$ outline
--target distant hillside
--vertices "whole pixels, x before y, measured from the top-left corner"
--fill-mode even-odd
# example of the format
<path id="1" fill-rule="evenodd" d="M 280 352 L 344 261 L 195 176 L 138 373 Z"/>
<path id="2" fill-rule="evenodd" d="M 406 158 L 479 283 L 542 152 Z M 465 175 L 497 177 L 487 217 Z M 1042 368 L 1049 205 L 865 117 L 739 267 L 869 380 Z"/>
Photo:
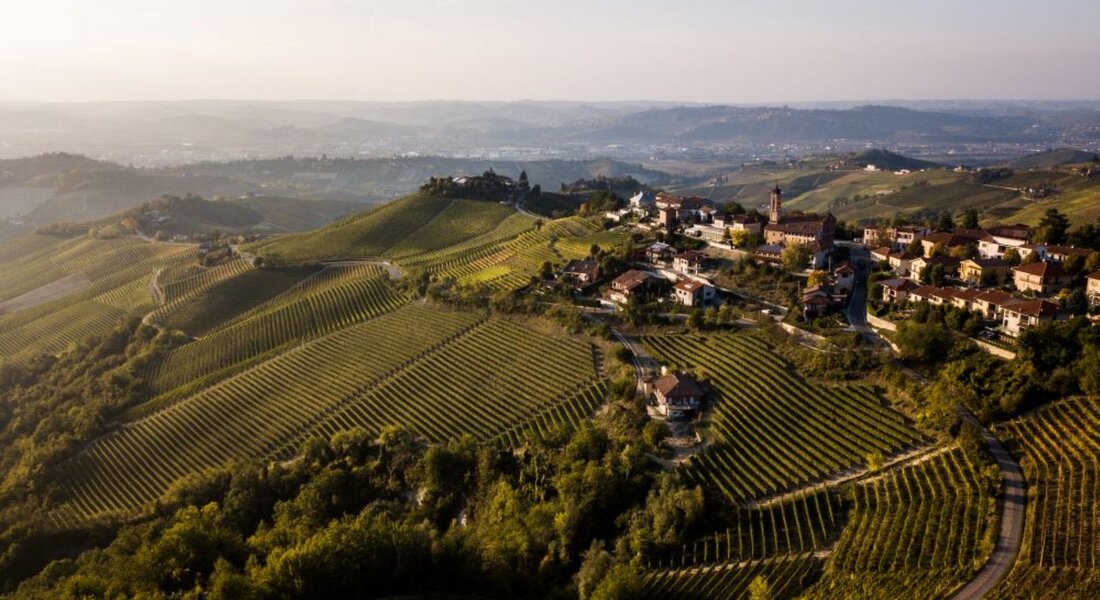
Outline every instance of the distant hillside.
<path id="1" fill-rule="evenodd" d="M 662 138 L 696 142 L 739 141 L 778 142 L 848 140 L 967 142 L 1009 139 L 1017 140 L 1042 139 L 1051 133 L 1044 127 L 1033 127 L 1035 120 L 1022 117 L 988 117 L 913 110 L 891 106 L 865 106 L 840 110 L 808 110 L 785 107 L 753 107 L 708 106 L 651 110 L 609 119 L 575 135 L 582 140 L 609 142 L 643 142 Z"/>
<path id="2" fill-rule="evenodd" d="M 893 171 L 902 170 L 910 170 L 915 171 L 925 169 L 940 168 L 944 166 L 934 162 L 912 158 L 884 149 L 871 149 L 850 156 L 844 160 L 845 166 L 864 168 L 871 164 L 880 169 Z"/>
<path id="3" fill-rule="evenodd" d="M 361 204 L 331 200 L 308 200 L 295 198 L 261 197 L 213 201 L 191 196 L 181 197 L 166 197 L 125 212 L 121 217 L 135 220 L 144 234 L 152 235 L 158 232 L 169 235 L 205 234 L 215 232 L 234 233 L 289 232 L 310 230 L 330 223 L 338 218 L 361 208 Z"/>
<path id="4" fill-rule="evenodd" d="M 557 190 L 562 183 L 598 177 L 631 177 L 645 184 L 660 186 L 675 179 L 668 174 L 638 165 L 607 159 L 576 161 L 555 159 L 524 161 L 456 158 L 426 156 L 378 159 L 286 158 L 215 163 L 200 163 L 176 168 L 171 171 L 180 175 L 228 178 L 267 188 L 283 189 L 296 195 L 363 200 L 386 200 L 412 193 L 431 177 L 477 175 L 489 170 L 516 179 L 525 170 L 532 185 L 539 184 L 544 190 Z"/>
<path id="5" fill-rule="evenodd" d="M 1094 160 L 1098 154 L 1070 148 L 1057 148 L 1022 157 L 1008 162 L 1007 166 L 1018 169 L 1051 168 L 1065 165 L 1081 163 Z"/>
<path id="6" fill-rule="evenodd" d="M 490 231 L 507 218 L 516 214 L 512 206 L 493 202 L 455 199 L 419 194 L 415 194 L 348 217 L 326 227 L 302 233 L 280 237 L 251 246 L 248 250 L 274 262 L 372 258 L 420 253 L 442 248 Z"/>

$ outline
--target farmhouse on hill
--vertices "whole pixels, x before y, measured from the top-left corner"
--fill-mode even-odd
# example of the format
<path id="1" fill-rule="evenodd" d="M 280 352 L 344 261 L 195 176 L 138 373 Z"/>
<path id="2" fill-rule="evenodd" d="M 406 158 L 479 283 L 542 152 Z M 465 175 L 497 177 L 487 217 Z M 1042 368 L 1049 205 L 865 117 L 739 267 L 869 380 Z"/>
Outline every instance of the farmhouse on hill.
<path id="1" fill-rule="evenodd" d="M 690 416 L 701 407 L 704 396 L 704 392 L 700 384 L 687 375 L 672 373 L 656 379 L 653 383 L 653 391 L 658 407 L 663 414 L 671 419 L 682 418 Z"/>
<path id="2" fill-rule="evenodd" d="M 615 278 L 612 282 L 607 294 L 610 300 L 618 304 L 626 304 L 632 299 L 644 300 L 649 294 L 652 288 L 656 283 L 656 278 L 642 271 L 632 269 Z"/>

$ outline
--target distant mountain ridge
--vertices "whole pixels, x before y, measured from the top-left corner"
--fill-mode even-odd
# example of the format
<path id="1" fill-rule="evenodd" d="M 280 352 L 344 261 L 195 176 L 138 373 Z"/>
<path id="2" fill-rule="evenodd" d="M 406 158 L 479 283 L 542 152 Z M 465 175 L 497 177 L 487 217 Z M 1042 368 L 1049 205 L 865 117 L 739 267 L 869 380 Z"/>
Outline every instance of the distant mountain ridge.
<path id="1" fill-rule="evenodd" d="M 1032 111 L 1027 103 L 907 103 L 903 106 L 877 104 L 823 103 L 788 106 L 711 105 L 661 102 L 438 102 L 381 103 L 357 102 L 257 102 L 191 101 L 187 102 L 0 105 L 0 135 L 6 141 L 0 152 L 15 157 L 62 149 L 144 165 L 177 165 L 208 159 L 221 161 L 243 157 L 273 157 L 290 155 L 375 157 L 416 153 L 425 155 L 583 158 L 602 146 L 610 156 L 616 145 L 701 145 L 729 143 L 854 145 L 899 143 L 933 145 L 999 143 L 1033 148 L 1056 144 L 1095 144 L 1094 130 L 1100 123 L 1100 105 L 1087 103 L 1035 103 Z"/>

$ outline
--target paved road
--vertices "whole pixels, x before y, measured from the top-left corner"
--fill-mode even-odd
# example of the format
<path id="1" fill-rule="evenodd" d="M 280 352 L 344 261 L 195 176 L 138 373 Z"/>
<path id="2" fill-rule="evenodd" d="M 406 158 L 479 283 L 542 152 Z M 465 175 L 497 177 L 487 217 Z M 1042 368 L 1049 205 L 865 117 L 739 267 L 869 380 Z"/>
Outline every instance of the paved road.
<path id="1" fill-rule="evenodd" d="M 974 578 L 953 596 L 951 600 L 978 600 L 995 587 L 1011 570 L 1021 545 L 1025 518 L 1026 486 L 1021 470 L 1015 460 L 1003 445 L 986 428 L 982 427 L 982 436 L 1001 470 L 1003 485 L 1003 498 L 1000 531 L 991 557 Z M 956 410 L 962 418 L 981 426 L 970 412 L 961 407 Z"/>
<path id="2" fill-rule="evenodd" d="M 850 258 L 856 269 L 856 274 L 846 313 L 846 317 L 852 328 L 861 334 L 866 341 L 876 346 L 885 346 L 885 342 L 867 325 L 866 312 L 868 288 L 869 266 L 869 252 L 864 248 L 852 248 L 850 252 Z"/>

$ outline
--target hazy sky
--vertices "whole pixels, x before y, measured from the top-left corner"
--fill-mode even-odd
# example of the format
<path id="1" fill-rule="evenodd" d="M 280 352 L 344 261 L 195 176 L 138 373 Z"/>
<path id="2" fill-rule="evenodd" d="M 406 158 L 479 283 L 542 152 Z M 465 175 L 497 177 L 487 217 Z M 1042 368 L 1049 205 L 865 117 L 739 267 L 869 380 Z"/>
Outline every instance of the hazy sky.
<path id="1" fill-rule="evenodd" d="M 1015 98 L 1100 99 L 1100 0 L 927 0 L 920 2 L 837 0 L 806 1 L 670 0 L 193 0 L 0 0 L 0 101 L 159 100 L 200 98 L 409 100 L 414 99 L 646 99 L 722 102 L 952 98 Z"/>

